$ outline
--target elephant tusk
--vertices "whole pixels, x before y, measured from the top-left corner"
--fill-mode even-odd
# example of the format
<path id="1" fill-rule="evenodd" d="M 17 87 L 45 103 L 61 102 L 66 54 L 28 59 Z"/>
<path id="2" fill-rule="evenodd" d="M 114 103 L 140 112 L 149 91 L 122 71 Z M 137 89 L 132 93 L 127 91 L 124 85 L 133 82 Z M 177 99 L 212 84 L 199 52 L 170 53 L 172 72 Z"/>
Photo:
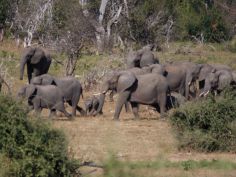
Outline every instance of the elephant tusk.
<path id="1" fill-rule="evenodd" d="M 96 96 L 102 94 L 100 93 L 95 93 L 92 95 Z"/>
<path id="2" fill-rule="evenodd" d="M 200 97 L 205 93 L 203 92 L 199 94 L 199 98 Z"/>
<path id="3" fill-rule="evenodd" d="M 204 95 L 205 98 L 208 94 L 209 92 L 209 89 Z"/>
<path id="4" fill-rule="evenodd" d="M 191 84 L 191 82 L 188 82 L 188 86 L 192 85 Z"/>

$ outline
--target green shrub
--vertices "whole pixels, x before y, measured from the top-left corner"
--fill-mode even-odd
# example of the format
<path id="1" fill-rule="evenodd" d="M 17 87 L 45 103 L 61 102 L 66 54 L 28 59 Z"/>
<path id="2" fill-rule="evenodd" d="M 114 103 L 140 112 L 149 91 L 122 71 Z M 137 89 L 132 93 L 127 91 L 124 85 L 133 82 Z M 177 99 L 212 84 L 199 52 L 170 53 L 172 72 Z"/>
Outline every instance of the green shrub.
<path id="1" fill-rule="evenodd" d="M 200 151 L 210 152 L 215 151 L 229 151 L 236 152 L 236 91 L 227 91 L 217 98 L 211 96 L 206 99 L 196 102 L 189 102 L 184 105 L 175 111 L 173 113 L 170 117 L 170 121 L 177 132 L 177 137 L 180 142 L 180 148 L 188 149 L 188 148 Z"/>
<path id="2" fill-rule="evenodd" d="M 13 100 L 13 98 L 0 95 L 0 154 L 4 158 L 0 158 L 0 164 L 7 162 L 2 159 L 9 159 L 9 169 L 5 172 L 4 176 L 16 176 L 20 177 L 33 176 L 48 176 L 52 177 L 67 176 L 72 176 L 75 171 L 78 167 L 78 162 L 71 160 L 68 158 L 66 142 L 64 135 L 60 131 L 51 129 L 50 126 L 40 120 L 36 121 L 30 120 L 27 117 L 27 110 L 20 104 Z"/>

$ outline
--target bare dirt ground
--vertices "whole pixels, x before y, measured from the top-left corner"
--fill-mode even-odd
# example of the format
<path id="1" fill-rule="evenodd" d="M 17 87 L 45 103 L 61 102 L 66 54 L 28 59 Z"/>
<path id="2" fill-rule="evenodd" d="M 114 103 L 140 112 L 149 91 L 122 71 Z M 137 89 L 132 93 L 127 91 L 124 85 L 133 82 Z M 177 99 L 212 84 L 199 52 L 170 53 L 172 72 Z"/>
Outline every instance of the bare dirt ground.
<path id="1" fill-rule="evenodd" d="M 117 159 L 136 162 L 143 161 L 147 162 L 162 159 L 173 161 L 198 160 L 224 160 L 236 162 L 236 154 L 226 153 L 212 153 L 180 152 L 177 147 L 177 142 L 168 120 L 160 120 L 158 113 L 149 110 L 145 107 L 141 107 L 140 116 L 140 120 L 134 120 L 132 113 L 126 113 L 123 108 L 120 118 L 120 121 L 116 121 L 112 120 L 115 103 L 107 101 L 103 109 L 104 115 L 96 117 L 84 117 L 78 116 L 72 121 L 68 121 L 67 118 L 61 117 L 53 122 L 54 127 L 63 130 L 67 136 L 69 143 L 69 149 L 72 156 L 83 161 L 92 161 L 98 164 L 100 164 L 107 160 L 113 154 Z M 159 176 L 156 174 L 163 174 L 160 176 L 213 176 L 211 177 L 220 176 L 236 176 L 236 171 L 220 171 L 216 172 L 213 170 L 196 170 L 191 172 L 187 172 L 183 170 L 169 169 L 168 171 L 162 170 L 161 171 L 157 170 L 148 170 L 144 171 L 140 170 L 140 174 L 149 174 L 146 176 Z M 96 169 L 95 173 L 90 174 L 90 176 L 102 176 L 102 170 Z M 85 173 L 92 171 L 88 168 L 83 168 Z M 80 104 L 81 106 L 83 101 L 82 100 Z"/>

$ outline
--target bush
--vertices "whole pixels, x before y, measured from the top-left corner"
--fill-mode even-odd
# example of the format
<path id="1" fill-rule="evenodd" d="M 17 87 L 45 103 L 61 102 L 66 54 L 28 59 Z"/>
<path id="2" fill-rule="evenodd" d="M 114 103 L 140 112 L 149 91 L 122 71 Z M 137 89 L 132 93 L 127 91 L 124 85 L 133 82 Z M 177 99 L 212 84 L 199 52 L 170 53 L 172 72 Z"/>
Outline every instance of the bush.
<path id="1" fill-rule="evenodd" d="M 33 121 L 27 119 L 27 110 L 23 106 L 12 99 L 12 98 L 0 95 L 0 163 L 4 164 L 8 161 L 8 170 L 5 171 L 3 176 L 16 176 L 20 177 L 33 176 L 48 176 L 52 177 L 67 176 L 72 176 L 75 172 L 78 167 L 78 162 L 74 160 L 69 160 L 67 152 L 67 146 L 64 135 L 60 132 L 56 130 L 51 129 L 50 126 L 45 124 L 40 121 Z"/>
<path id="2" fill-rule="evenodd" d="M 190 102 L 181 107 L 175 111 L 173 113 L 170 117 L 171 122 L 177 132 L 177 137 L 180 142 L 180 148 L 188 149 L 188 148 L 200 151 L 208 152 L 219 151 L 229 151 L 236 152 L 236 91 L 226 91 L 221 97 L 215 98 L 211 96 L 204 100 L 196 102 Z"/>

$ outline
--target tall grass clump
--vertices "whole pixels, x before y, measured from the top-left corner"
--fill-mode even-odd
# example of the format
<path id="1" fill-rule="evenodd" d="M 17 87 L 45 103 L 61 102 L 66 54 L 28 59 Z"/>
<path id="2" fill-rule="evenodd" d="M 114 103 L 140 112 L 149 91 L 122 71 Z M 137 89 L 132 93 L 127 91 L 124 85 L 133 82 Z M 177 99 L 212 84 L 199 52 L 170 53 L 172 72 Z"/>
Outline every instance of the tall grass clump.
<path id="1" fill-rule="evenodd" d="M 170 120 L 177 133 L 177 137 L 180 143 L 180 148 L 185 149 L 191 149 L 204 152 L 223 151 L 236 152 L 236 90 L 228 90 L 218 97 L 210 96 L 206 99 L 195 102 L 189 102 L 178 109 L 170 116 Z"/>
<path id="2" fill-rule="evenodd" d="M 42 122 L 42 120 L 34 121 L 27 118 L 27 111 L 22 104 L 16 102 L 13 98 L 6 96 L 0 95 L 0 162 L 1 166 L 5 166 L 1 172 L 1 176 L 8 176 L 27 177 L 31 176 L 56 177 L 73 176 L 78 168 L 78 162 L 69 158 L 67 151 L 67 144 L 64 136 L 61 132 L 57 130 L 53 130 L 48 124 Z"/>

